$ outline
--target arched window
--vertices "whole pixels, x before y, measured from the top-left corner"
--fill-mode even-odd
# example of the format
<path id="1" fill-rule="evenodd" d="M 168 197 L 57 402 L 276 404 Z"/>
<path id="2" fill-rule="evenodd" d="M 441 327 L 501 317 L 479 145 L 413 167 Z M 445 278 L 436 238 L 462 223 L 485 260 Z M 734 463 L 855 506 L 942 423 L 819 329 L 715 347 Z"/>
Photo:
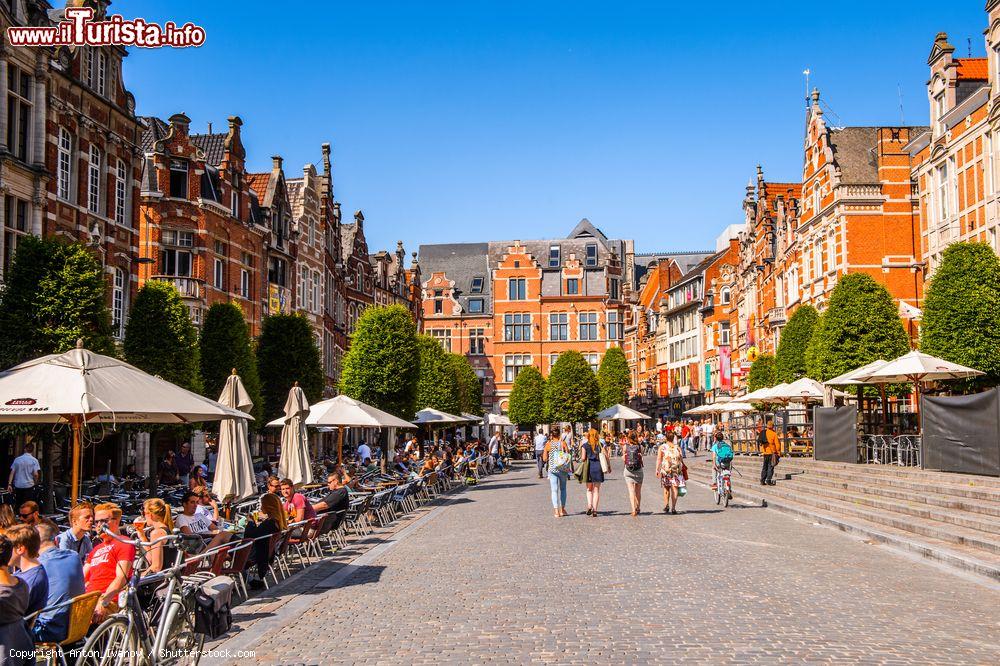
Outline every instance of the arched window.
<path id="1" fill-rule="evenodd" d="M 729 287 L 723 287 L 721 291 L 720 300 L 721 304 L 726 305 L 731 302 L 731 291 Z"/>

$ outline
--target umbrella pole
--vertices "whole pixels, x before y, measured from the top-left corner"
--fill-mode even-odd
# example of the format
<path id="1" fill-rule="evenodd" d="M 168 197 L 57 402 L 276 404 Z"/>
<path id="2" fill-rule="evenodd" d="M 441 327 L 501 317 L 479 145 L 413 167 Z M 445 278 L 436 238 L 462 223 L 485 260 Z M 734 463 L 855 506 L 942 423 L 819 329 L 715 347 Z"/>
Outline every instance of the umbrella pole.
<path id="1" fill-rule="evenodd" d="M 922 432 L 920 401 L 921 393 L 919 380 L 914 380 L 914 390 L 915 406 L 916 420 L 917 434 L 921 436 Z"/>
<path id="2" fill-rule="evenodd" d="M 71 507 L 76 505 L 79 496 L 80 478 L 81 452 L 81 440 L 82 416 L 75 415 L 71 417 L 72 439 L 72 468 Z"/>
<path id="3" fill-rule="evenodd" d="M 891 420 L 888 408 L 885 384 L 881 383 L 879 386 L 881 402 L 883 429 L 883 434 L 891 434 Z"/>
<path id="4" fill-rule="evenodd" d="M 338 434 L 337 455 L 338 465 L 342 465 L 343 438 L 344 434 L 344 426 L 338 426 Z"/>

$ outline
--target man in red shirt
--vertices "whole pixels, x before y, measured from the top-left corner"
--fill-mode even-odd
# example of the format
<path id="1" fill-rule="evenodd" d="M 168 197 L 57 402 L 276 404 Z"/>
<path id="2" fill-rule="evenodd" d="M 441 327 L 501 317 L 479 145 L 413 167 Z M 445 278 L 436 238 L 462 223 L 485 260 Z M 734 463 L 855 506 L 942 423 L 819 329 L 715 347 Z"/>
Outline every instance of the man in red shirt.
<path id="1" fill-rule="evenodd" d="M 131 573 L 136 550 L 134 546 L 117 541 L 104 531 L 105 526 L 113 535 L 119 535 L 122 509 L 113 503 L 98 504 L 94 509 L 94 524 L 100 535 L 101 541 L 89 553 L 83 568 L 86 592 L 96 591 L 101 592 L 94 614 L 94 621 L 101 621 L 105 616 L 118 610 L 117 600 L 120 592 L 125 589 Z"/>
<path id="2" fill-rule="evenodd" d="M 316 516 L 316 511 L 304 495 L 295 492 L 294 483 L 288 479 L 282 479 L 280 488 L 284 501 L 283 506 L 289 518 L 289 523 L 296 523 L 305 520 L 315 520 Z"/>

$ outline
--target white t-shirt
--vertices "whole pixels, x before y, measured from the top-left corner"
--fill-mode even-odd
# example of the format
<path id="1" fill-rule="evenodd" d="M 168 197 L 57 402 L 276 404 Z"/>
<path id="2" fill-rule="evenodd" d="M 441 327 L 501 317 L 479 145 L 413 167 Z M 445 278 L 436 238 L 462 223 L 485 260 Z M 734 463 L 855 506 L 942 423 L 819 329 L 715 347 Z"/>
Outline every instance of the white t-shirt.
<path id="1" fill-rule="evenodd" d="M 544 450 L 545 445 L 548 440 L 547 436 L 542 433 L 537 433 L 534 439 L 534 448 L 536 452 L 540 452 Z"/>
<path id="2" fill-rule="evenodd" d="M 499 447 L 500 445 L 498 436 L 493 436 L 489 442 L 489 446 L 490 454 L 495 455 L 499 453 Z"/>
<path id="3" fill-rule="evenodd" d="M 176 527 L 181 528 L 187 527 L 195 534 L 202 534 L 209 533 L 212 528 L 212 519 L 196 511 L 192 517 L 182 513 L 177 516 L 174 522 Z"/>
<path id="4" fill-rule="evenodd" d="M 362 461 L 366 459 L 371 459 L 372 455 L 370 447 L 366 444 L 362 444 L 358 447 L 357 452 L 359 457 Z"/>
<path id="5" fill-rule="evenodd" d="M 195 512 L 195 516 L 203 516 L 207 518 L 211 521 L 214 516 L 214 508 L 210 505 L 206 505 L 200 504 L 196 506 Z"/>
<path id="6" fill-rule="evenodd" d="M 35 483 L 34 472 L 40 472 L 40 465 L 37 459 L 29 453 L 25 452 L 14 460 L 11 466 L 14 473 L 13 486 L 22 489 L 34 487 Z"/>

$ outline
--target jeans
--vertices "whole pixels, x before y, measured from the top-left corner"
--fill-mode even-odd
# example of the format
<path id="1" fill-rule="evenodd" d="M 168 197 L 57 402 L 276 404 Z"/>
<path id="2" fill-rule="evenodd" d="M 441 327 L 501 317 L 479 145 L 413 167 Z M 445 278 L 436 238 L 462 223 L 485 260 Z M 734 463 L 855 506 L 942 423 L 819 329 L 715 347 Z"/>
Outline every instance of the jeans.
<path id="1" fill-rule="evenodd" d="M 551 496 L 553 508 L 557 509 L 565 506 L 567 497 L 567 488 L 568 474 L 561 472 L 557 472 L 549 471 L 549 478 L 551 489 Z"/>
<path id="2" fill-rule="evenodd" d="M 538 472 L 538 476 L 541 477 L 546 467 L 546 463 L 543 459 L 543 451 L 539 451 L 535 450 L 535 455 Z"/>
<path id="3" fill-rule="evenodd" d="M 776 461 L 777 456 L 772 454 L 763 456 L 763 461 L 760 479 L 762 484 L 771 482 L 777 460 Z"/>
<path id="4" fill-rule="evenodd" d="M 501 459 L 501 455 L 498 453 L 492 454 L 492 456 L 495 468 L 503 471 L 504 468 Z"/>
<path id="5" fill-rule="evenodd" d="M 686 458 L 686 454 L 688 450 L 688 444 L 689 440 L 686 438 L 681 438 L 679 441 L 679 447 L 682 453 L 682 458 Z"/>

